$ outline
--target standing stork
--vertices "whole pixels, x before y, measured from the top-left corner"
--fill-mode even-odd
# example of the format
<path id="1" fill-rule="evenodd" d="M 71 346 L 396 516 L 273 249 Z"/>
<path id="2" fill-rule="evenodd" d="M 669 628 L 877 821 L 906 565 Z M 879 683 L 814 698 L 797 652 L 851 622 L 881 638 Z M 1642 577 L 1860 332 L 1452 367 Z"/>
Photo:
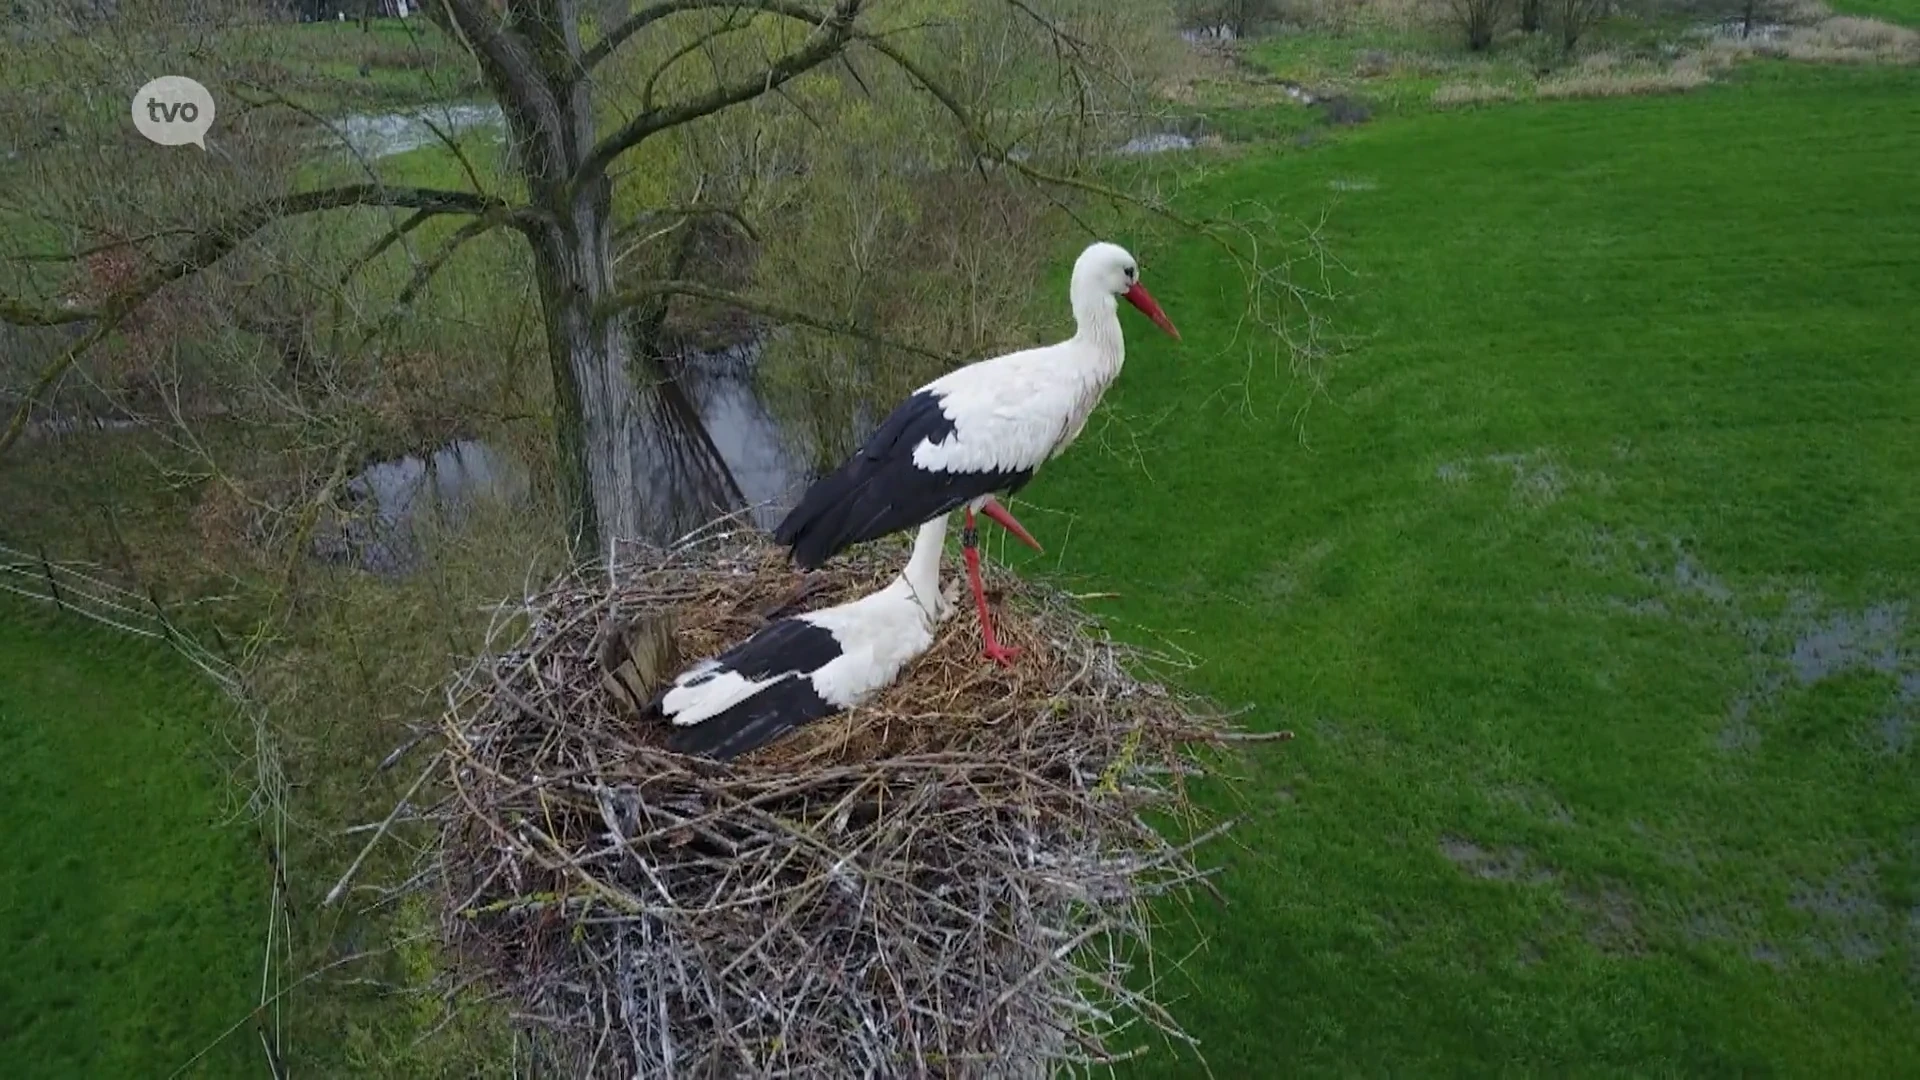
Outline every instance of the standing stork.
<path id="1" fill-rule="evenodd" d="M 1135 258 L 1119 245 L 1096 241 L 1075 261 L 1069 291 L 1077 332 L 1066 341 L 998 356 L 961 367 L 925 384 L 902 402 L 837 470 L 814 483 L 773 533 L 802 570 L 812 569 L 852 545 L 915 526 L 965 505 L 964 555 L 983 634 L 985 657 L 1009 666 L 1019 650 L 1002 647 L 995 638 L 980 576 L 975 513 L 982 511 L 1036 551 L 1040 545 L 989 496 L 1018 492 L 1046 461 L 1067 449 L 1123 365 L 1124 345 L 1116 299 L 1124 298 L 1177 341 L 1179 332 L 1140 282 Z"/>
<path id="2" fill-rule="evenodd" d="M 679 674 L 648 708 L 677 726 L 666 744 L 672 751 L 728 759 L 768 744 L 789 731 L 861 703 L 893 681 L 904 667 L 931 647 L 935 626 L 953 613 L 952 603 L 939 590 L 939 563 L 948 526 L 946 513 L 923 524 L 906 568 L 883 589 L 847 603 L 773 621 L 736 646 Z"/>

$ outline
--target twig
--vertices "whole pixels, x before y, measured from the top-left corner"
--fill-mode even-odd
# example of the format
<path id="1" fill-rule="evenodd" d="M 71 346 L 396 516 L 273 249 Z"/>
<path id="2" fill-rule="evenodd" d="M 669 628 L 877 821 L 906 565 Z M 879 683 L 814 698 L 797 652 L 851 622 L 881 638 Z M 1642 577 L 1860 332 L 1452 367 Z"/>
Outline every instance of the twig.
<path id="1" fill-rule="evenodd" d="M 443 750 L 436 753 L 399 801 L 395 805 L 340 878 L 323 899 L 322 906 L 331 906 L 343 892 L 366 858 L 387 832 L 414 795 L 436 769 L 447 751 Z"/>

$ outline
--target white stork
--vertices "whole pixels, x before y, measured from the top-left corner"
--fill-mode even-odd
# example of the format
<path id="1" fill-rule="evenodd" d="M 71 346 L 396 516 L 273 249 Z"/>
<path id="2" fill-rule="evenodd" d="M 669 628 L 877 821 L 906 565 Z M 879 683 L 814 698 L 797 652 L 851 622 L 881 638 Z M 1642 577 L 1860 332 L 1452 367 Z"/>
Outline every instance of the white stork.
<path id="1" fill-rule="evenodd" d="M 923 524 L 906 568 L 881 590 L 843 604 L 773 621 L 736 646 L 681 673 L 652 703 L 649 710 L 677 725 L 667 744 L 675 752 L 729 759 L 768 744 L 789 731 L 855 706 L 892 682 L 907 665 L 931 647 L 935 626 L 953 613 L 952 603 L 939 590 L 939 564 L 949 521 L 944 513 Z"/>
<path id="2" fill-rule="evenodd" d="M 963 548 L 988 658 L 1008 666 L 1019 651 L 998 645 L 981 583 L 974 513 L 983 512 L 1037 551 L 1040 545 L 989 495 L 1018 492 L 1044 462 L 1061 453 L 1076 439 L 1104 392 L 1120 372 L 1125 352 L 1116 298 L 1124 298 L 1177 341 L 1179 333 L 1138 279 L 1137 262 L 1129 252 L 1113 243 L 1095 242 L 1081 253 L 1074 265 L 1069 293 L 1077 327 L 1073 337 L 1057 344 L 1019 351 L 960 367 L 924 385 L 900 404 L 837 470 L 813 484 L 773 533 L 802 570 L 811 569 L 852 545 L 915 526 L 965 505 Z"/>

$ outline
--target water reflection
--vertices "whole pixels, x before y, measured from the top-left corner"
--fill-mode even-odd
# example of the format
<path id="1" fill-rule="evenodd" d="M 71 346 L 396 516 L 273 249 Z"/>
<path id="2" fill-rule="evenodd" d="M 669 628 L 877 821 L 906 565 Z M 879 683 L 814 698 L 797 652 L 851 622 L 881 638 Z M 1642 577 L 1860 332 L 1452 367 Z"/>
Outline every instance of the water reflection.
<path id="1" fill-rule="evenodd" d="M 422 530 L 430 526 L 457 528 L 479 504 L 523 505 L 531 490 L 526 467 L 482 440 L 458 440 L 433 452 L 427 459 L 412 455 L 374 464 L 348 481 L 343 490 L 347 514 L 318 526 L 312 548 L 316 557 L 333 562 L 350 562 L 383 577 L 401 576 L 417 568 L 421 555 Z"/>
<path id="2" fill-rule="evenodd" d="M 322 560 L 353 564 L 386 578 L 404 575 L 419 567 L 423 528 L 457 528 L 476 506 L 486 503 L 510 507 L 525 504 L 531 487 L 525 465 L 483 440 L 452 442 L 425 458 L 409 455 L 371 465 L 344 485 L 349 513 L 318 528 L 312 551 Z M 718 450 L 746 497 L 754 524 L 771 530 L 812 479 L 806 440 L 780 423 L 762 398 L 754 380 L 762 346 L 756 340 L 719 350 L 685 352 L 676 360 L 677 371 Z"/>
<path id="3" fill-rule="evenodd" d="M 761 351 L 761 342 L 753 340 L 717 351 L 682 353 L 678 371 L 721 456 L 731 470 L 752 510 L 754 523 L 771 529 L 798 498 L 811 478 L 808 448 L 799 433 L 787 430 L 775 417 L 756 388 L 754 377 Z"/>

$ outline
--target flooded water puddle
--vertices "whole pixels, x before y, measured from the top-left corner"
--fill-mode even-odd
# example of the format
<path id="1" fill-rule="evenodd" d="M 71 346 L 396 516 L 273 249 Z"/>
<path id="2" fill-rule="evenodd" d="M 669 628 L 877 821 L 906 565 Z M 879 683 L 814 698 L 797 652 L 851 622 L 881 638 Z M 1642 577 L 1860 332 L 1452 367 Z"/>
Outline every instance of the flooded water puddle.
<path id="1" fill-rule="evenodd" d="M 1836 959 L 1855 964 L 1869 964 L 1884 955 L 1891 936 L 1892 914 L 1879 897 L 1878 870 L 1871 860 L 1859 860 L 1819 882 L 1797 881 L 1788 896 L 1789 906 L 1810 916 L 1815 925 L 1801 945 L 1815 960 L 1828 961 Z"/>
<path id="2" fill-rule="evenodd" d="M 1671 577 L 1671 586 L 1678 591 L 1694 593 L 1716 603 L 1726 603 L 1735 597 L 1732 591 L 1719 576 L 1706 569 L 1676 541 L 1673 545 L 1675 559 Z"/>
<path id="3" fill-rule="evenodd" d="M 1612 483 L 1605 473 L 1573 469 L 1563 462 L 1556 451 L 1548 447 L 1540 447 L 1524 452 L 1489 453 L 1476 458 L 1461 458 L 1436 464 L 1434 471 L 1435 479 L 1449 486 L 1463 486 L 1481 479 L 1504 476 L 1510 481 L 1512 496 L 1516 503 L 1537 508 L 1553 503 L 1570 490 L 1581 489 L 1605 492 Z"/>
<path id="4" fill-rule="evenodd" d="M 1555 881 L 1558 875 L 1551 869 L 1538 865 L 1525 850 L 1510 846 L 1499 849 L 1488 849 L 1469 839 L 1449 834 L 1439 838 L 1439 851 L 1464 874 L 1487 880 L 1543 884 Z"/>
<path id="5" fill-rule="evenodd" d="M 1146 155 L 1177 151 L 1185 151 L 1193 149 L 1197 141 L 1188 135 L 1172 132 L 1162 132 L 1137 136 L 1118 148 L 1115 153 L 1127 156 Z"/>
<path id="6" fill-rule="evenodd" d="M 1712 569 L 1701 555 L 1677 537 L 1658 538 L 1642 534 L 1620 537 L 1604 531 L 1587 536 L 1586 564 L 1596 569 L 1620 568 L 1625 561 L 1643 587 L 1638 595 L 1604 597 L 1602 607 L 1615 613 L 1686 624 L 1702 635 L 1730 634 L 1744 641 L 1750 675 L 1728 700 L 1724 722 L 1713 739 L 1722 753 L 1744 753 L 1758 749 L 1790 709 L 1805 707 L 1798 695 L 1832 680 L 1865 675 L 1881 681 L 1886 696 L 1846 722 L 1859 747 L 1878 757 L 1893 757 L 1911 752 L 1920 723 L 1920 648 L 1910 632 L 1910 600 L 1892 597 L 1844 608 L 1803 584 L 1730 582 Z M 1462 483 L 1466 474 L 1458 468 L 1441 473 L 1442 481 Z"/>
<path id="7" fill-rule="evenodd" d="M 1191 44 L 1214 42 L 1230 42 L 1238 39 L 1238 35 L 1234 27 L 1228 23 L 1219 25 L 1187 28 L 1180 31 L 1181 38 Z"/>
<path id="8" fill-rule="evenodd" d="M 1722 38 L 1752 41 L 1776 41 L 1785 37 L 1791 28 L 1781 23 L 1756 21 L 1748 28 L 1743 19 L 1735 18 L 1694 28 L 1693 35 L 1697 37 Z"/>
<path id="9" fill-rule="evenodd" d="M 1762 715 L 1777 709 L 1791 687 L 1809 688 L 1844 675 L 1867 673 L 1891 677 L 1894 685 L 1881 713 L 1861 718 L 1857 728 L 1859 741 L 1877 756 L 1903 755 L 1912 746 L 1912 729 L 1920 717 L 1920 654 L 1901 648 L 1908 606 L 1903 602 L 1888 602 L 1816 616 L 1819 600 L 1805 594 L 1794 597 L 1786 613 L 1774 620 L 1748 619 L 1746 631 L 1755 651 L 1756 678 L 1751 687 L 1734 698 L 1718 743 L 1726 751 L 1751 750 L 1763 741 Z"/>
<path id="10" fill-rule="evenodd" d="M 378 160 L 440 142 L 440 135 L 435 133 L 435 128 L 451 138 L 472 130 L 484 128 L 504 128 L 504 117 L 499 104 L 447 104 L 430 105 L 410 111 L 382 114 L 356 114 L 341 118 L 328 138 L 344 140 L 345 148 L 355 156 L 369 160 Z"/>
<path id="11" fill-rule="evenodd" d="M 1794 643 L 1789 659 L 1796 679 L 1802 685 L 1809 685 L 1839 674 L 1856 669 L 1892 674 L 1899 663 L 1899 641 L 1905 618 L 1905 604 L 1884 604 L 1869 607 L 1858 613 L 1839 613 L 1803 633 Z"/>

